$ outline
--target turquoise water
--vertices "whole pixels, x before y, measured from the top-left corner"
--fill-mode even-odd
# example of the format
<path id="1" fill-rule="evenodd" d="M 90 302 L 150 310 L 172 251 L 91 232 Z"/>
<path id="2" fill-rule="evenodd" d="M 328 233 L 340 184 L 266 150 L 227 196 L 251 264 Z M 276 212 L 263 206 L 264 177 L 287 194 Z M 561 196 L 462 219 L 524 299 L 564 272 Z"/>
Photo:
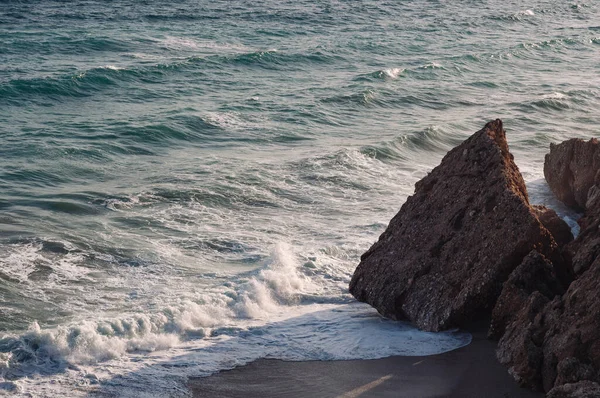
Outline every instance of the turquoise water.
<path id="1" fill-rule="evenodd" d="M 150 396 L 185 396 L 185 376 L 207 374 L 266 356 L 293 360 L 366 358 L 441 352 L 467 344 L 470 336 L 458 333 L 435 335 L 417 332 L 407 325 L 381 320 L 371 308 L 354 302 L 346 288 L 360 255 L 373 243 L 413 189 L 413 184 L 439 162 L 444 153 L 494 118 L 503 118 L 510 144 L 534 202 L 552 201 L 542 179 L 542 165 L 549 143 L 573 137 L 598 136 L 597 111 L 600 105 L 600 6 L 596 2 L 518 1 L 215 1 L 117 1 L 0 2 L 0 334 L 0 392 L 41 396 L 102 394 L 135 395 L 141 387 Z"/>

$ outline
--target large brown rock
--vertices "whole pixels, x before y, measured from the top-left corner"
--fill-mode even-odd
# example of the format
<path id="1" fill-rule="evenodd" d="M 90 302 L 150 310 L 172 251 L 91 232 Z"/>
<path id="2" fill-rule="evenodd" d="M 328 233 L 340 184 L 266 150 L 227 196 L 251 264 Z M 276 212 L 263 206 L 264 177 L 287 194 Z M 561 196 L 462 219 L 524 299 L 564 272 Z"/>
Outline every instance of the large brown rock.
<path id="1" fill-rule="evenodd" d="M 414 195 L 409 198 L 374 245 L 363 255 L 350 283 L 350 292 L 360 301 L 369 303 L 383 315 L 395 319 L 408 319 L 424 330 L 435 331 L 462 325 L 490 313 L 502 288 L 502 284 L 530 251 L 534 249 L 549 258 L 555 258 L 556 244 L 550 233 L 543 227 L 529 203 L 525 184 L 509 150 L 501 120 L 491 122 L 445 156 L 440 165 L 416 184 Z"/>
<path id="2" fill-rule="evenodd" d="M 565 290 L 563 286 L 556 277 L 553 265 L 539 253 L 533 250 L 513 272 L 504 284 L 502 292 L 493 311 L 489 334 L 490 338 L 500 338 L 496 354 L 499 361 L 508 367 L 509 372 L 522 387 L 543 391 L 544 339 L 548 327 L 547 322 L 555 320 L 543 316 L 544 309 L 561 303 L 561 297 Z"/>
<path id="3" fill-rule="evenodd" d="M 590 268 L 571 284 L 565 294 L 561 297 L 557 296 L 551 301 L 537 291 L 529 297 L 527 303 L 507 327 L 504 335 L 500 341 L 497 352 L 498 359 L 509 368 L 509 371 L 521 385 L 548 391 L 568 383 L 576 383 L 584 380 L 600 382 L 600 296 L 599 292 L 600 280 L 600 258 L 594 262 Z"/>
<path id="4" fill-rule="evenodd" d="M 600 253 L 600 235 L 598 231 L 600 224 L 600 144 L 596 138 L 586 141 L 579 139 L 572 139 L 557 145 L 551 143 L 550 152 L 545 158 L 544 171 L 545 177 L 551 189 L 559 199 L 568 205 L 585 212 L 584 216 L 579 219 L 580 233 L 576 240 L 568 244 L 564 251 L 565 255 L 570 261 L 576 275 L 580 275 L 588 269 Z"/>
<path id="5" fill-rule="evenodd" d="M 579 139 L 572 139 L 557 145 L 551 144 L 550 153 L 546 155 L 544 169 L 545 178 L 556 197 L 567 205 L 581 210 L 585 209 L 589 191 L 593 184 L 600 168 L 600 145 L 597 139 L 586 141 Z"/>
<path id="6" fill-rule="evenodd" d="M 540 314 L 549 303 L 548 298 L 535 290 L 523 304 L 522 308 L 515 314 L 513 322 L 507 323 L 504 333 L 498 344 L 496 354 L 499 362 L 507 366 L 509 372 L 521 387 L 525 387 L 537 390 L 543 390 L 542 369 L 544 357 L 543 353 L 544 319 Z"/>
<path id="7" fill-rule="evenodd" d="M 537 283 L 534 292 L 524 301 L 525 296 L 532 291 L 531 287 L 535 277 L 530 274 L 541 266 L 529 267 L 529 275 L 523 274 L 529 282 L 526 289 L 517 289 L 507 281 L 497 307 L 506 300 L 504 318 L 498 317 L 500 326 L 505 325 L 504 334 L 500 340 L 497 352 L 498 358 L 521 385 L 549 392 L 548 397 L 600 397 L 600 333 L 600 220 L 599 147 L 597 141 L 570 140 L 559 145 L 552 146 L 550 154 L 546 156 L 545 170 L 546 178 L 553 191 L 564 202 L 586 212 L 578 222 L 581 228 L 579 236 L 565 246 L 563 252 L 572 266 L 577 279 L 570 284 L 564 294 L 553 298 L 548 295 L 547 285 Z M 523 307 L 512 317 L 506 311 L 516 308 L 520 303 Z M 537 280 L 547 280 L 547 272 L 543 275 L 538 272 Z M 546 218 L 539 213 L 540 220 Z"/>
<path id="8" fill-rule="evenodd" d="M 501 294 L 497 301 L 492 313 L 492 317 L 488 336 L 493 339 L 498 339 L 504 335 L 506 327 L 516 319 L 522 309 L 527 308 L 528 302 L 530 297 L 534 292 L 538 292 L 542 296 L 548 301 L 552 300 L 556 296 L 560 296 L 564 293 L 565 289 L 563 285 L 558 279 L 554 271 L 554 266 L 545 257 L 534 250 L 527 255 L 522 262 L 510 275 L 508 280 L 504 283 Z M 532 317 L 525 314 L 528 318 Z"/>
<path id="9" fill-rule="evenodd" d="M 545 308 L 542 315 L 547 319 L 543 345 L 544 357 L 544 365 L 541 371 L 546 392 L 554 387 L 566 383 L 572 383 L 583 380 L 599 381 L 600 361 L 600 259 L 597 259 L 589 269 L 570 285 L 559 304 Z"/>
<path id="10" fill-rule="evenodd" d="M 548 266 L 536 261 L 524 269 L 522 264 L 513 274 L 506 284 L 494 312 L 492 327 L 499 334 L 504 330 L 497 352 L 498 359 L 508 367 L 509 371 L 521 385 L 547 391 L 549 397 L 600 397 L 600 279 L 600 146 L 595 139 L 588 141 L 574 139 L 551 147 L 551 152 L 546 157 L 544 170 L 546 179 L 556 196 L 565 203 L 585 212 L 579 220 L 580 235 L 563 248 L 563 253 L 572 266 L 577 279 L 571 283 L 563 295 L 551 297 L 557 290 L 548 289 L 548 281 L 552 281 Z M 557 238 L 562 232 L 550 225 L 553 215 L 546 216 L 538 212 L 538 216 Z M 512 317 L 509 312 L 519 307 L 523 307 Z"/>
<path id="11" fill-rule="evenodd" d="M 580 232 L 577 238 L 566 246 L 564 251 L 566 255 L 570 260 L 574 271 L 576 275 L 580 275 L 588 269 L 600 254 L 600 185 L 597 176 L 593 186 L 588 191 L 588 195 L 585 209 L 585 213 L 578 221 L 580 228 Z"/>

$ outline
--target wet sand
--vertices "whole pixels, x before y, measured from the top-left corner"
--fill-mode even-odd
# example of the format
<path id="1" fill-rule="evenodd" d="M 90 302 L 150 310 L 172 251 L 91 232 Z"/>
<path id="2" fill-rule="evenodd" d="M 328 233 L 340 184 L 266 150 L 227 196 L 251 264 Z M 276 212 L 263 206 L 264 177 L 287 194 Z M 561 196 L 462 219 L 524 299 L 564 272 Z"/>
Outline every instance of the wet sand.
<path id="1" fill-rule="evenodd" d="M 188 386 L 195 397 L 227 398 L 322 397 L 350 398 L 359 397 L 454 397 L 459 398 L 478 397 L 543 397 L 544 394 L 521 389 L 495 357 L 496 343 L 485 338 L 485 333 L 481 330 L 473 334 L 473 340 L 470 345 L 447 353 L 425 357 L 393 357 L 375 360 L 289 362 L 265 359 L 228 371 L 224 371 L 209 377 L 190 379 Z"/>

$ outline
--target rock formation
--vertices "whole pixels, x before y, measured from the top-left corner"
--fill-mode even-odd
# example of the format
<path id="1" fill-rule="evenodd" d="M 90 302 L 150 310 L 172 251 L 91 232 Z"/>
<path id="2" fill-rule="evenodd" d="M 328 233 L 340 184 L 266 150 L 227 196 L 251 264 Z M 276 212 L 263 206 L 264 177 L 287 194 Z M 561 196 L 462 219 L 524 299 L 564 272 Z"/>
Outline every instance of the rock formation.
<path id="1" fill-rule="evenodd" d="M 506 327 L 520 315 L 521 310 L 525 311 L 524 316 L 530 318 L 536 311 L 530 314 L 526 311 L 531 311 L 531 306 L 537 309 L 536 303 L 549 301 L 563 294 L 565 290 L 555 274 L 553 265 L 545 257 L 534 250 L 527 255 L 522 262 L 511 274 L 503 286 L 502 292 L 496 303 L 492 315 L 490 329 L 488 334 L 490 338 L 498 339 L 504 335 Z M 529 297 L 536 291 L 540 296 L 529 303 Z"/>
<path id="2" fill-rule="evenodd" d="M 408 319 L 424 330 L 436 331 L 455 326 L 463 326 L 482 317 L 491 316 L 489 336 L 498 340 L 497 358 L 521 386 L 547 392 L 549 398 L 577 398 L 600 397 L 600 144 L 594 139 L 587 141 L 573 139 L 552 147 L 545 160 L 544 173 L 550 187 L 561 201 L 584 213 L 579 221 L 580 234 L 574 239 L 568 226 L 554 211 L 543 206 L 530 206 L 523 180 L 509 151 L 501 121 L 496 119 L 445 156 L 440 165 L 416 184 L 414 195 L 409 198 L 374 245 L 363 255 L 350 283 L 350 291 L 359 300 L 369 303 L 385 316 L 396 319 Z"/>
<path id="3" fill-rule="evenodd" d="M 600 385 L 596 383 L 588 381 L 581 381 L 583 382 L 571 383 L 562 385 L 553 389 L 547 394 L 547 398 L 596 398 L 600 397 Z"/>
<path id="4" fill-rule="evenodd" d="M 507 320 L 500 318 L 500 324 L 505 326 L 505 332 L 500 340 L 497 353 L 498 359 L 509 367 L 509 371 L 521 385 L 545 391 L 553 398 L 600 397 L 600 312 L 600 186 L 599 182 L 600 148 L 597 141 L 570 140 L 558 145 L 552 145 L 550 154 L 546 156 L 544 169 L 546 178 L 555 195 L 565 203 L 585 212 L 579 222 L 581 229 L 580 235 L 564 247 L 563 251 L 572 264 L 576 277 L 562 296 L 549 297 L 547 283 L 534 282 L 533 277 L 524 276 L 528 281 L 527 286 L 535 289 L 520 289 L 517 294 L 511 283 L 506 282 L 502 296 L 512 296 L 512 308 L 516 308 L 514 301 L 525 303 L 517 314 Z"/>
<path id="5" fill-rule="evenodd" d="M 557 145 L 551 143 L 550 152 L 546 157 L 544 167 L 544 175 L 551 189 L 560 201 L 569 206 L 580 209 L 585 209 L 589 191 L 592 186 L 600 168 L 600 146 L 597 139 L 592 139 L 586 142 L 580 139 L 572 139 Z"/>
<path id="6" fill-rule="evenodd" d="M 505 282 L 513 271 L 533 249 L 554 262 L 553 271 L 562 278 L 568 278 L 568 274 L 551 233 L 543 226 L 529 202 L 525 184 L 509 150 L 501 120 L 491 122 L 445 156 L 440 165 L 416 184 L 414 195 L 409 198 L 374 245 L 363 255 L 350 283 L 350 292 L 359 300 L 369 303 L 383 315 L 395 319 L 408 319 L 424 330 L 437 331 L 461 325 L 490 314 Z"/>
<path id="7" fill-rule="evenodd" d="M 584 216 L 579 220 L 581 231 L 579 237 L 566 248 L 565 253 L 572 261 L 573 268 L 576 274 L 580 274 L 590 267 L 595 258 L 600 254 L 600 235 L 597 230 L 600 225 L 600 145 L 597 139 L 586 141 L 579 139 L 572 139 L 557 145 L 551 144 L 550 153 L 546 155 L 544 169 L 545 177 L 551 189 L 558 199 L 568 205 L 585 212 Z"/>
<path id="8" fill-rule="evenodd" d="M 528 299 L 527 305 L 517 314 L 516 319 L 506 328 L 506 332 L 500 341 L 497 354 L 500 361 L 509 367 L 509 371 L 521 385 L 545 391 L 549 391 L 566 383 L 574 383 L 585 380 L 600 382 L 600 312 L 598 287 L 600 282 L 600 259 L 592 267 L 571 284 L 568 290 L 562 297 L 558 296 L 551 301 L 536 291 Z"/>

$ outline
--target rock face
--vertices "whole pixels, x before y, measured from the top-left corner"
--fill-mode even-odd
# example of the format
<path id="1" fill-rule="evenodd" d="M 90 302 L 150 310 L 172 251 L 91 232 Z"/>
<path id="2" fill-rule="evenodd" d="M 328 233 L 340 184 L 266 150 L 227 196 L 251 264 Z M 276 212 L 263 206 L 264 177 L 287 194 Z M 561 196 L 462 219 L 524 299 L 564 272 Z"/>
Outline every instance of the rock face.
<path id="1" fill-rule="evenodd" d="M 585 380 L 596 382 L 600 382 L 600 313 L 598 285 L 600 287 L 600 258 L 587 271 L 571 284 L 563 297 L 557 296 L 551 302 L 537 291 L 528 298 L 528 307 L 524 307 L 516 316 L 516 320 L 509 325 L 499 344 L 497 354 L 500 361 L 509 367 L 509 371 L 521 385 L 547 391 L 567 383 L 574 383 Z"/>
<path id="2" fill-rule="evenodd" d="M 350 292 L 360 301 L 369 303 L 383 315 L 395 319 L 408 319 L 424 330 L 437 331 L 467 323 L 490 313 L 501 291 L 503 282 L 533 249 L 555 262 L 555 269 L 560 262 L 556 244 L 550 233 L 539 221 L 534 210 L 529 204 L 525 184 L 509 151 L 501 120 L 491 122 L 445 156 L 440 165 L 416 184 L 415 193 L 406 202 L 376 243 L 363 255 L 350 283 Z"/>
<path id="3" fill-rule="evenodd" d="M 500 340 L 497 352 L 498 359 L 509 367 L 509 371 L 521 385 L 549 392 L 547 396 L 556 398 L 569 397 L 600 397 L 600 311 L 600 186 L 599 182 L 600 149 L 597 141 L 570 140 L 558 145 L 552 145 L 544 167 L 546 178 L 551 188 L 560 200 L 580 210 L 584 210 L 586 214 L 578 221 L 582 230 L 578 237 L 564 247 L 563 251 L 572 264 L 576 278 L 561 296 L 549 297 L 547 284 L 535 283 L 535 289 L 515 289 L 509 281 L 503 288 L 512 299 L 511 303 L 516 309 L 516 302 L 525 303 L 514 317 L 499 318 L 506 330 Z M 542 277 L 523 274 L 529 282 L 527 286 L 532 288 L 535 279 L 543 279 Z M 503 290 L 499 305 L 505 294 Z M 531 293 L 525 301 L 526 293 Z M 531 267 L 529 274 L 536 269 Z"/>
<path id="4" fill-rule="evenodd" d="M 543 342 L 544 362 L 542 369 L 543 386 L 545 391 L 566 383 L 572 383 L 583 380 L 599 381 L 600 359 L 600 308 L 599 304 L 600 296 L 598 288 L 600 284 L 600 258 L 588 270 L 569 286 L 568 290 L 560 300 L 546 307 L 541 315 L 546 319 L 542 326 L 545 331 Z"/>
<path id="5" fill-rule="evenodd" d="M 600 385 L 596 383 L 588 381 L 581 381 L 583 382 L 565 384 L 559 387 L 554 388 L 547 394 L 547 398 L 596 398 L 600 397 Z"/>
<path id="6" fill-rule="evenodd" d="M 540 325 L 541 319 L 540 314 L 548 303 L 548 298 L 535 290 L 527 299 L 523 305 L 523 308 L 516 313 L 513 321 L 506 324 L 505 332 L 498 344 L 497 355 L 498 361 L 508 367 L 508 371 L 521 386 L 537 390 L 542 390 L 542 369 L 544 357 L 542 345 L 543 339 L 543 329 Z"/>
<path id="7" fill-rule="evenodd" d="M 592 209 L 577 222 L 580 224 L 580 233 L 576 240 L 566 246 L 565 252 L 571 260 L 572 266 L 575 274 L 580 275 L 588 269 L 600 254 L 600 213 L 600 206 L 595 209 Z"/>
<path id="8" fill-rule="evenodd" d="M 504 335 L 506 329 L 519 315 L 522 309 L 529 310 L 531 305 L 528 301 L 531 295 L 536 292 L 541 296 L 532 302 L 541 302 L 545 303 L 563 294 L 565 290 L 555 274 L 553 265 L 545 257 L 534 250 L 527 255 L 522 262 L 510 275 L 509 279 L 504 283 L 502 291 L 493 310 L 490 328 L 488 334 L 490 338 L 498 339 Z M 530 314 L 524 313 L 527 318 L 531 318 Z"/>
<path id="9" fill-rule="evenodd" d="M 568 224 L 558 216 L 556 212 L 553 210 L 541 205 L 533 205 L 533 208 L 538 218 L 542 224 L 553 236 L 559 247 L 561 247 L 572 241 L 574 237 Z"/>
<path id="10" fill-rule="evenodd" d="M 551 144 L 550 153 L 546 155 L 544 167 L 544 174 L 551 189 L 557 197 L 566 204 L 580 210 L 586 211 L 584 215 L 579 221 L 581 232 L 577 239 L 568 245 L 565 250 L 565 254 L 571 260 L 575 274 L 580 274 L 589 268 L 595 259 L 600 253 L 600 235 L 598 231 L 600 224 L 600 143 L 595 139 L 584 141 L 580 139 L 572 139 L 557 145 Z"/>
<path id="11" fill-rule="evenodd" d="M 600 168 L 600 145 L 596 139 L 592 139 L 586 142 L 580 139 L 572 139 L 557 145 L 551 144 L 550 148 L 550 152 L 546 157 L 544 167 L 544 175 L 551 189 L 557 197 L 560 200 L 567 205 L 581 210 L 586 208 L 586 204 L 588 197 L 588 193 L 594 182 Z"/>

